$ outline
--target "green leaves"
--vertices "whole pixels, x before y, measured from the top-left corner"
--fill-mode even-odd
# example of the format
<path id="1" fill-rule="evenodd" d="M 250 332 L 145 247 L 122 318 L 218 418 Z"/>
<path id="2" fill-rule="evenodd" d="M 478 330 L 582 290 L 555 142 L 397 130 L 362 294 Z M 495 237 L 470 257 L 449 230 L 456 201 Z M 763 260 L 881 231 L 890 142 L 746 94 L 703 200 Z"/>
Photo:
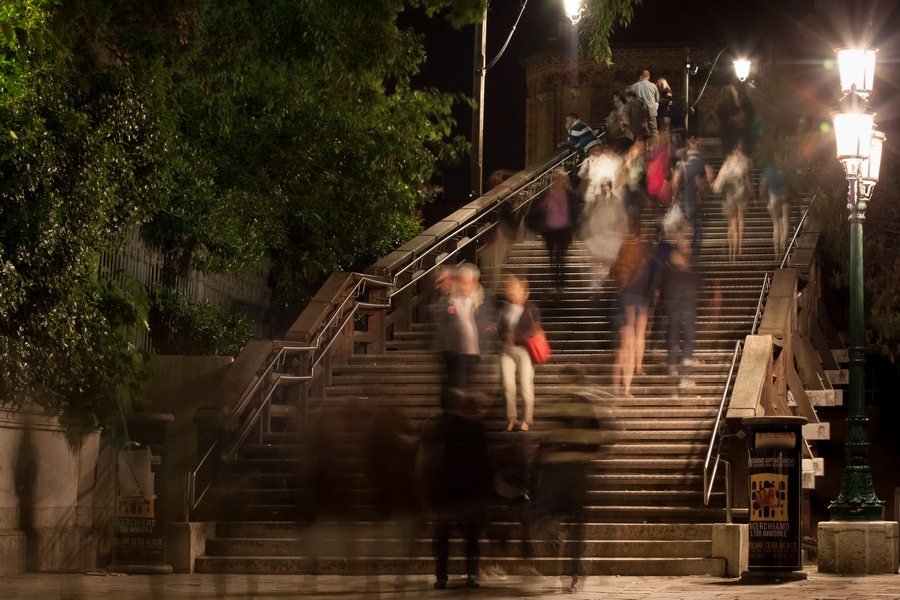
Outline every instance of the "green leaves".
<path id="1" fill-rule="evenodd" d="M 0 7 L 5 47 L 0 49 L 0 120 L 10 135 L 0 136 L 0 371 L 0 399 L 16 402 L 32 400 L 98 417 L 138 399 L 148 360 L 131 343 L 147 319 L 146 292 L 117 274 L 98 274 L 98 257 L 121 246 L 127 232 L 137 229 L 165 254 L 162 287 L 155 290 L 151 333 L 159 351 L 236 353 L 249 335 L 246 320 L 233 320 L 178 296 L 171 285 L 189 266 L 207 273 L 234 272 L 264 262 L 272 265 L 272 287 L 281 322 L 292 323 L 311 294 L 331 271 L 361 269 L 419 231 L 418 209 L 431 193 L 429 182 L 439 160 L 455 160 L 467 149 L 464 139 L 448 140 L 456 97 L 433 90 L 414 90 L 409 83 L 425 58 L 420 36 L 396 26 L 398 15 L 409 6 L 421 6 L 458 24 L 479 20 L 484 0 L 336 0 L 326 3 L 315 0 L 201 0 L 146 2 L 135 0 L 9 0 Z"/>

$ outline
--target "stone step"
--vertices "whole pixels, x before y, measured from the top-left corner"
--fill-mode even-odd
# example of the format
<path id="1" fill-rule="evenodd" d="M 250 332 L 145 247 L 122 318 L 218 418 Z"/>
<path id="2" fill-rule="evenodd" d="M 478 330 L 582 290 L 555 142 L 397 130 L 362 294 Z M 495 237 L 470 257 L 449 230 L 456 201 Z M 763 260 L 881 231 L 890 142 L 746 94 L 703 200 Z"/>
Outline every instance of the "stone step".
<path id="1" fill-rule="evenodd" d="M 384 534 L 385 529 L 390 530 L 408 526 L 407 522 L 396 520 L 388 521 L 364 521 L 351 523 L 334 521 L 317 522 L 313 525 L 299 524 L 295 521 L 221 521 L 216 524 L 216 537 L 225 538 L 295 538 L 312 535 L 347 537 L 351 531 L 356 535 L 371 537 Z M 600 540 L 712 540 L 714 524 L 706 523 L 689 524 L 655 523 L 633 524 L 592 522 L 585 525 L 586 538 Z M 520 535 L 520 523 L 513 521 L 495 521 L 487 525 L 481 536 L 487 539 L 512 538 Z M 559 526 L 564 535 L 570 535 L 574 525 L 564 523 Z M 425 529 L 430 531 L 432 525 L 424 524 Z"/>
<path id="2" fill-rule="evenodd" d="M 403 538 L 363 537 L 354 536 L 352 530 L 345 532 L 346 537 L 336 538 L 307 537 L 293 538 L 213 538 L 206 541 L 206 556 L 259 557 L 315 557 L 392 558 L 415 557 L 427 563 L 432 553 L 432 539 L 420 537 L 409 541 Z M 587 538 L 585 542 L 584 558 L 677 558 L 711 556 L 712 540 L 599 540 Z M 523 558 L 522 539 L 517 537 L 500 542 L 483 538 L 479 544 L 479 554 L 484 561 L 494 558 Z M 553 558 L 559 556 L 559 545 L 547 540 L 533 539 L 528 542 L 536 559 Z M 465 556 L 464 539 L 451 538 L 449 548 L 450 556 Z"/>
<path id="3" fill-rule="evenodd" d="M 208 556 L 196 558 L 196 573 L 209 573 L 284 574 L 357 575 L 376 573 L 431 575 L 434 568 L 432 560 L 421 558 L 404 559 L 396 558 L 363 559 L 359 558 L 321 558 L 314 561 L 310 559 L 285 557 L 219 557 Z M 583 560 L 583 568 L 585 576 L 706 576 L 723 577 L 726 571 L 725 558 L 609 558 L 591 558 Z M 520 558 L 491 558 L 481 562 L 481 569 L 498 568 L 508 574 L 529 574 Z M 549 576 L 562 574 L 570 563 L 567 559 L 542 558 L 534 560 L 534 566 L 539 573 Z M 448 567 L 451 576 L 465 573 L 464 559 L 451 558 Z"/>

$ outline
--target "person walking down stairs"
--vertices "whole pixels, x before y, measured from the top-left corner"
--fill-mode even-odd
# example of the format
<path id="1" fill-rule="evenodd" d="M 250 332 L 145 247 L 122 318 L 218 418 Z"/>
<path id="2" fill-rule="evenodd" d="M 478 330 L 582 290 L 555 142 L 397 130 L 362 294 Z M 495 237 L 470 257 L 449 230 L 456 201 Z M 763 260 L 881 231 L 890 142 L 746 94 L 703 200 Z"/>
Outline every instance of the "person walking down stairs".
<path id="1" fill-rule="evenodd" d="M 565 285 L 564 276 L 566 256 L 571 243 L 574 229 L 580 217 L 581 211 L 581 200 L 571 187 L 568 173 L 563 168 L 558 168 L 553 172 L 551 184 L 540 200 L 541 220 L 540 231 L 544 238 L 550 260 L 554 267 L 554 282 L 556 287 L 559 291 Z"/>
<path id="2" fill-rule="evenodd" d="M 457 404 L 423 436 L 423 452 L 428 458 L 423 460 L 434 529 L 433 546 L 436 579 L 433 588 L 444 589 L 448 581 L 449 539 L 451 527 L 458 526 L 465 541 L 467 588 L 478 588 L 477 578 L 479 567 L 479 537 L 487 519 L 486 502 L 493 479 L 487 442 L 482 422 L 488 403 L 484 394 L 477 392 L 463 393 L 455 390 Z"/>
<path id="3" fill-rule="evenodd" d="M 527 280 L 511 276 L 507 277 L 498 330 L 500 345 L 500 368 L 503 391 L 506 405 L 507 431 L 512 431 L 518 425 L 522 431 L 527 431 L 533 422 L 534 400 L 534 368 L 525 344 L 527 337 L 544 336 L 538 307 L 528 299 L 529 291 Z M 523 402 L 523 421 L 519 424 L 517 410 L 516 375 L 518 371 Z"/>
<path id="4" fill-rule="evenodd" d="M 479 336 L 479 311 L 484 299 L 484 293 L 479 281 L 480 273 L 477 267 L 469 263 L 464 263 L 458 267 L 452 275 L 448 285 L 445 281 L 442 285 L 440 298 L 436 307 L 437 337 L 437 345 L 442 355 L 447 373 L 445 389 L 467 389 L 470 382 L 470 374 L 480 359 Z"/>
<path id="5" fill-rule="evenodd" d="M 693 387 L 691 376 L 693 353 L 696 336 L 698 291 L 700 284 L 700 275 L 693 269 L 691 241 L 693 234 L 690 222 L 685 219 L 679 225 L 674 236 L 674 243 L 669 252 L 667 264 L 663 276 L 663 295 L 668 321 L 667 343 L 668 357 L 668 371 L 670 376 L 679 378 L 679 387 Z"/>

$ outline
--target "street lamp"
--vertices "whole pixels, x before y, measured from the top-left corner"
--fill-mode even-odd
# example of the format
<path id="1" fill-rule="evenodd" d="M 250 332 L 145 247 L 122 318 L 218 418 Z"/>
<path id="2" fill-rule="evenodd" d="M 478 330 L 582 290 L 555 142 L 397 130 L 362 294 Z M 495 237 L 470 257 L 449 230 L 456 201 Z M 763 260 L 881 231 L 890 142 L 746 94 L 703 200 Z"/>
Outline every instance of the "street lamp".
<path id="1" fill-rule="evenodd" d="M 751 62 L 745 59 L 740 59 L 733 62 L 736 74 L 740 82 L 745 82 L 749 74 Z"/>
<path id="2" fill-rule="evenodd" d="M 689 115 L 700 100 L 707 87 L 710 78 L 719 59 L 724 52 L 734 45 L 730 45 L 720 50 L 713 62 L 711 63 L 707 77 L 701 90 L 693 104 L 690 101 L 690 75 L 696 75 L 699 66 L 691 62 L 690 55 L 690 48 L 686 48 L 685 68 L 684 72 L 685 122 L 685 130 L 688 131 L 689 119 Z M 751 61 L 743 59 L 733 61 L 736 77 L 743 83 L 748 76 L 751 65 Z"/>
<path id="3" fill-rule="evenodd" d="M 829 508 L 832 521 L 876 521 L 882 519 L 882 503 L 875 494 L 871 471 L 867 463 L 867 453 L 869 446 L 865 408 L 865 333 L 863 269 L 863 226 L 865 208 L 877 180 L 880 167 L 882 135 L 873 133 L 873 114 L 865 110 L 866 100 L 873 87 L 875 50 L 870 48 L 842 48 L 837 50 L 842 92 L 846 94 L 842 100 L 848 109 L 833 115 L 838 159 L 842 162 L 848 182 L 848 205 L 851 231 L 850 248 L 850 293 L 849 404 L 845 447 L 847 459 L 839 495 Z M 861 179 L 863 194 L 859 194 Z"/>
<path id="4" fill-rule="evenodd" d="M 572 24 L 575 25 L 580 21 L 584 11 L 581 0 L 564 0 L 565 11 Z"/>

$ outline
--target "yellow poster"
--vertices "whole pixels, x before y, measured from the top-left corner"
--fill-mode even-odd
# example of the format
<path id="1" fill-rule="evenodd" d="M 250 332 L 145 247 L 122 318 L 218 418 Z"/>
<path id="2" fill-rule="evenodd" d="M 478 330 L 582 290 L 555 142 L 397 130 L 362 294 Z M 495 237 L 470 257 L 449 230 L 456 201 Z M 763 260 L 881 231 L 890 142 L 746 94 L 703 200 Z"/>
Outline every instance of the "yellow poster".
<path id="1" fill-rule="evenodd" d="M 788 475 L 772 473 L 761 473 L 750 475 L 750 521 L 769 521 L 784 522 L 788 521 Z"/>

